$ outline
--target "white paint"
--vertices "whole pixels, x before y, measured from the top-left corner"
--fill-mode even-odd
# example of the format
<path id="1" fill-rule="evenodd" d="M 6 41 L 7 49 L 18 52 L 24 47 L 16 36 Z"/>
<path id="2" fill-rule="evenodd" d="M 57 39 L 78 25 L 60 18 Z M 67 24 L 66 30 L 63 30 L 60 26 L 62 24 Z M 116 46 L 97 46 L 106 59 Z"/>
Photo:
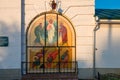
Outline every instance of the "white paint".
<path id="1" fill-rule="evenodd" d="M 9 40 L 9 44 L 8 47 L 0 47 L 0 69 L 8 69 L 17 68 L 21 68 L 21 1 L 19 0 L 10 0 L 12 1 L 5 0 L 1 0 L 0 3 L 0 36 L 8 36 Z"/>
<path id="2" fill-rule="evenodd" d="M 84 56 L 88 56 L 83 54 L 88 54 L 92 56 L 93 52 L 93 41 L 92 43 L 93 37 L 93 30 L 95 25 L 94 16 L 93 18 L 94 14 L 94 0 L 62 0 L 61 3 L 61 7 L 64 11 L 63 10 L 63 14 L 66 9 L 68 11 L 64 14 L 67 16 L 71 19 L 72 17 L 72 20 L 71 20 L 74 25 L 80 25 L 75 27 L 76 33 L 77 43 L 76 47 L 77 45 L 76 53 L 77 51 L 77 60 L 80 61 L 79 64 L 83 63 L 87 65 L 79 65 L 79 68 L 87 67 L 89 68 L 91 67 L 92 69 L 92 57 L 88 58 L 90 57 L 86 57 Z M 37 1 L 30 0 L 26 0 L 25 4 L 32 4 L 30 5 L 26 5 L 26 10 L 25 14 L 26 13 L 25 19 L 26 29 L 29 23 L 35 15 L 37 15 L 36 11 L 33 9 L 33 5 L 37 5 L 40 6 L 40 9 L 37 8 L 35 9 L 39 11 L 39 13 L 46 11 L 45 9 L 44 2 L 49 3 L 49 1 L 47 0 L 41 0 L 43 1 L 35 0 Z M 79 7 L 74 7 L 68 8 L 71 6 L 77 6 Z M 74 16 L 78 14 L 79 14 L 78 16 Z M 81 58 L 84 57 L 86 58 Z"/>
<path id="3" fill-rule="evenodd" d="M 92 43 L 93 37 L 93 30 L 95 23 L 93 15 L 94 15 L 94 0 L 61 0 L 61 8 L 65 11 L 70 6 L 82 6 L 80 7 L 72 7 L 64 14 L 67 16 L 72 19 L 71 20 L 75 26 L 76 35 L 77 41 L 77 46 L 76 44 L 77 49 L 77 59 L 79 63 L 79 68 L 88 68 L 92 67 L 92 61 L 93 47 Z M 21 35 L 20 37 L 21 23 L 20 19 L 21 17 L 21 1 L 19 0 L 11 0 L 8 4 L 8 0 L 1 0 L 0 5 L 0 12 L 2 16 L 0 16 L 0 21 L 4 27 L 1 27 L 0 28 L 2 28 L 2 32 L 1 33 L 9 37 L 10 40 L 9 47 L 8 47 L 4 49 L 0 48 L 1 53 L 2 57 L 0 57 L 0 64 L 2 64 L 0 67 L 1 68 L 20 68 L 21 58 Z M 31 20 L 38 14 L 42 12 L 45 12 L 47 7 L 47 11 L 51 9 L 49 6 L 49 0 L 25 0 L 25 29 L 26 29 Z M 74 16 L 77 14 L 81 14 L 75 17 L 74 18 Z M 47 5 L 46 7 L 44 6 Z M 81 65 L 84 64 L 86 65 Z M 6 30 L 7 28 L 7 32 Z M 83 40 L 84 39 L 86 40 Z M 25 43 L 24 44 L 25 46 Z M 88 56 L 90 57 L 87 57 Z"/>
<path id="4" fill-rule="evenodd" d="M 97 47 L 98 49 L 96 53 L 97 54 L 96 57 L 96 66 L 99 68 L 120 68 L 120 60 L 119 62 L 120 58 L 120 34 L 119 36 L 120 28 L 120 24 L 110 24 L 112 25 L 106 24 L 101 24 L 100 27 L 101 27 L 97 32 Z"/>

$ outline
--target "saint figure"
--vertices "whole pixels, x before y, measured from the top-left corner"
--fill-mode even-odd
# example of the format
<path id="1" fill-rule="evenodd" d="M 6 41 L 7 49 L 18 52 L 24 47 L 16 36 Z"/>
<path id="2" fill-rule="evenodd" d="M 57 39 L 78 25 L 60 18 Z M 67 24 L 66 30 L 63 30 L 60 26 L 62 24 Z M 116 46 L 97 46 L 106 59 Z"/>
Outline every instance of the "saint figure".
<path id="1" fill-rule="evenodd" d="M 41 52 L 37 52 L 34 56 L 32 67 L 33 68 L 37 66 L 40 68 L 41 66 L 41 62 L 40 61 L 43 56 L 43 50 L 39 51 Z"/>
<path id="2" fill-rule="evenodd" d="M 43 45 L 44 43 L 43 44 L 44 38 L 44 30 L 42 26 L 42 23 L 41 23 L 35 28 L 34 33 L 36 37 L 34 41 L 37 45 L 38 44 Z"/>
<path id="3" fill-rule="evenodd" d="M 61 66 L 65 68 L 66 67 L 68 67 L 69 62 L 68 64 L 69 58 L 69 51 L 67 50 L 62 54 L 60 60 L 61 58 L 60 62 L 61 60 L 62 65 Z"/>
<path id="4" fill-rule="evenodd" d="M 60 23 L 59 34 L 62 39 L 62 44 L 67 43 L 68 40 L 67 35 L 67 30 L 65 26 L 64 27 L 63 23 Z"/>
<path id="5" fill-rule="evenodd" d="M 53 61 L 57 58 L 58 52 L 57 50 L 54 51 L 49 53 L 47 57 L 47 63 L 48 61 L 47 66 L 49 68 L 51 68 L 52 64 Z"/>
<path id="6" fill-rule="evenodd" d="M 47 26 L 48 38 L 48 43 L 51 44 L 52 44 L 54 39 L 55 33 L 55 27 L 52 19 L 50 19 Z"/>

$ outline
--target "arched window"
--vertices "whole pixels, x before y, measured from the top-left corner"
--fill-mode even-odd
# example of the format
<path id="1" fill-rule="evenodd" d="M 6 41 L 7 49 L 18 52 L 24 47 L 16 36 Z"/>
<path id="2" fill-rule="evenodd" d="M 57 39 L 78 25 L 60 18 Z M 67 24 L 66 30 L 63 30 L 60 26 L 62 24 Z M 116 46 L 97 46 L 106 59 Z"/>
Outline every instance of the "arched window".
<path id="1" fill-rule="evenodd" d="M 72 24 L 68 19 L 68 18 L 63 15 L 59 14 L 55 12 L 45 12 L 36 16 L 30 23 L 27 29 L 26 46 L 26 52 L 27 56 L 26 57 L 26 61 L 30 64 L 27 64 L 27 72 L 32 73 L 33 73 L 36 68 L 39 72 L 53 72 L 51 71 L 58 72 L 63 72 L 61 71 L 65 68 L 73 68 L 71 67 L 76 66 L 72 63 L 76 61 L 76 45 L 75 40 L 76 42 L 75 32 Z"/>

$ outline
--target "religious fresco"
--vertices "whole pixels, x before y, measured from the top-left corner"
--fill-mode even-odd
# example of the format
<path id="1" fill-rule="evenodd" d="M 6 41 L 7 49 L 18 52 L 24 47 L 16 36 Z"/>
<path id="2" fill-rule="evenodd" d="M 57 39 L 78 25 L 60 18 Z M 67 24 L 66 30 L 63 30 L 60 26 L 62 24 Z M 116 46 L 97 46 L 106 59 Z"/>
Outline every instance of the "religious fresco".
<path id="1" fill-rule="evenodd" d="M 56 16 L 58 15 L 54 14 L 47 14 L 46 17 L 46 46 L 57 46 L 57 17 Z"/>
<path id="2" fill-rule="evenodd" d="M 45 42 L 45 38 L 44 34 L 45 30 L 44 31 L 44 26 L 42 24 L 44 23 L 40 23 L 39 25 L 35 27 L 34 32 L 35 38 L 33 43 L 36 45 L 39 44 L 40 45 L 44 45 L 45 44 L 44 40 Z"/>
<path id="3" fill-rule="evenodd" d="M 28 40 L 27 41 L 28 46 L 44 46 L 45 44 L 45 18 L 44 20 L 45 16 L 43 15 L 34 20 L 30 26 L 27 37 Z"/>
<path id="4" fill-rule="evenodd" d="M 45 61 L 45 68 L 57 68 L 58 66 L 58 61 L 59 63 L 58 57 L 59 59 L 58 49 L 56 48 L 46 48 L 45 51 L 45 59 L 44 57 Z"/>
<path id="5" fill-rule="evenodd" d="M 39 70 L 39 69 L 43 69 L 44 68 L 43 57 L 44 53 L 43 52 L 43 48 L 29 48 L 28 51 L 29 54 L 28 57 L 29 62 L 28 67 L 29 71 L 36 69 Z"/>
<path id="6" fill-rule="evenodd" d="M 72 61 L 75 61 L 75 34 L 73 29 L 73 25 L 67 19 L 67 18 L 61 15 L 59 15 L 56 13 L 45 13 L 36 17 L 30 24 L 28 29 L 29 29 L 27 33 L 27 62 L 31 62 L 30 63 L 28 66 L 29 70 L 39 69 L 43 71 L 42 69 L 49 69 L 66 68 L 71 68 L 72 66 Z"/>
<path id="7" fill-rule="evenodd" d="M 63 16 L 59 15 L 58 18 L 58 42 L 59 44 L 57 45 L 62 46 L 75 46 L 75 38 L 74 29 L 73 31 L 72 26 L 69 21 L 64 18 Z"/>
<path id="8" fill-rule="evenodd" d="M 35 69 L 50 68 L 58 68 L 59 64 L 57 63 L 60 63 L 60 67 L 63 68 L 69 68 L 73 65 L 71 65 L 72 59 L 73 54 L 71 54 L 75 51 L 74 50 L 73 48 L 60 48 L 60 50 L 57 49 L 59 48 L 45 48 L 45 50 L 42 49 L 44 48 L 31 48 L 28 50 L 29 54 L 28 58 L 30 62 L 29 68 L 31 69 Z M 60 58 L 59 56 L 60 54 Z"/>
<path id="9" fill-rule="evenodd" d="M 46 17 L 46 22 L 45 20 L 45 16 L 43 15 L 38 18 L 31 24 L 30 29 L 28 33 L 29 33 L 28 38 L 29 39 L 28 44 L 30 46 L 44 46 L 46 43 L 46 46 L 58 46 L 56 45 L 63 46 L 75 46 L 75 42 L 74 40 L 75 38 L 74 31 L 71 30 L 72 26 L 64 17 L 60 16 L 58 16 L 58 21 L 57 18 L 56 14 L 47 14 Z"/>
<path id="10" fill-rule="evenodd" d="M 71 68 L 72 66 L 71 61 L 72 63 L 72 48 L 60 48 L 60 67 L 63 68 Z"/>
<path id="11" fill-rule="evenodd" d="M 59 24 L 59 45 L 62 45 L 67 44 L 68 40 L 67 29 L 62 22 Z"/>

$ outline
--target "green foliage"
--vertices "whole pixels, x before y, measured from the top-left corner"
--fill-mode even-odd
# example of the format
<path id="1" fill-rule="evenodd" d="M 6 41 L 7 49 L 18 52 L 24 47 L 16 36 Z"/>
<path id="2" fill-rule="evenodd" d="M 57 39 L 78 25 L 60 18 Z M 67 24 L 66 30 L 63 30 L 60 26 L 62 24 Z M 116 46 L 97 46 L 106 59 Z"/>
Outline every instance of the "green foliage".
<path id="1" fill-rule="evenodd" d="M 101 80 L 120 80 L 120 75 L 118 74 L 109 73 L 101 75 Z"/>

